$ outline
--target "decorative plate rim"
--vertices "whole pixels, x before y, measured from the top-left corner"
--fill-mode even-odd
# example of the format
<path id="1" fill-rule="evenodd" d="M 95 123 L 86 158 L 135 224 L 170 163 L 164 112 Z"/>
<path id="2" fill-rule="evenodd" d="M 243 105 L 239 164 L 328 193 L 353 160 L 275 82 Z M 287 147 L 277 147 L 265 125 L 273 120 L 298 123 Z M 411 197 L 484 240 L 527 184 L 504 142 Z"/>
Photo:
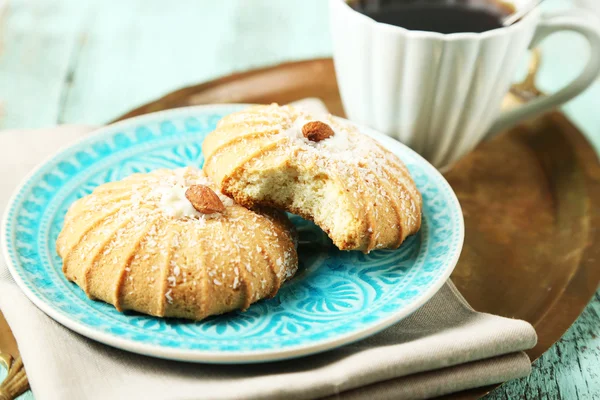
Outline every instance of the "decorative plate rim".
<path id="1" fill-rule="evenodd" d="M 377 321 L 366 328 L 345 333 L 333 338 L 327 338 L 321 342 L 298 345 L 281 350 L 271 349 L 233 353 L 198 349 L 184 349 L 140 342 L 87 326 L 59 310 L 29 289 L 17 270 L 10 253 L 8 243 L 9 218 L 15 212 L 19 200 L 28 184 L 50 163 L 68 151 L 85 144 L 116 130 L 136 126 L 139 122 L 152 123 L 168 117 L 172 118 L 186 115 L 193 116 L 199 112 L 227 109 L 233 111 L 252 105 L 250 104 L 230 103 L 193 106 L 160 111 L 131 118 L 99 128 L 79 139 L 64 146 L 39 163 L 23 178 L 10 197 L 2 216 L 0 227 L 0 241 L 3 255 L 13 279 L 33 304 L 54 320 L 82 335 L 108 345 L 135 353 L 173 360 L 222 364 L 268 362 L 301 357 L 332 349 L 364 339 L 375 334 L 409 316 L 433 297 L 441 288 L 449 278 L 457 263 L 464 243 L 464 221 L 460 204 L 450 185 L 437 169 L 416 152 L 399 142 L 370 128 L 351 122 L 362 132 L 374 138 L 392 152 L 395 146 L 408 153 L 444 187 L 449 195 L 448 201 L 459 214 L 457 230 L 452 234 L 457 236 L 457 246 L 448 257 L 443 267 L 444 271 L 432 285 L 418 296 L 417 300 Z"/>

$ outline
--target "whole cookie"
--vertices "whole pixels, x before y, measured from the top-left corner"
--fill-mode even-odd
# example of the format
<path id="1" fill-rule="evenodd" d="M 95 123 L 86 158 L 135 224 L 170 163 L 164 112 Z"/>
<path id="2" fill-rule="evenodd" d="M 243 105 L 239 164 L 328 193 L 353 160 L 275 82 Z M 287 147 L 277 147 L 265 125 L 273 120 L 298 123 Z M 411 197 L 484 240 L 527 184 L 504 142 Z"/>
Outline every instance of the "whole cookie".
<path id="1" fill-rule="evenodd" d="M 56 244 L 58 253 L 62 259 L 65 276 L 83 289 L 90 298 L 102 300 L 115 306 L 119 311 L 132 310 L 160 317 L 179 317 L 197 320 L 238 309 L 245 309 L 258 300 L 275 295 L 283 282 L 292 277 L 297 268 L 297 255 L 289 221 L 284 213 L 269 209 L 249 210 L 237 204 L 230 198 L 220 193 L 200 169 L 185 168 L 177 170 L 159 170 L 145 174 L 136 174 L 120 181 L 101 185 L 89 195 L 75 202 L 66 215 L 64 225 Z"/>
<path id="2" fill-rule="evenodd" d="M 218 124 L 216 130 L 209 134 L 203 143 L 205 159 L 204 170 L 223 191 L 241 204 L 250 207 L 258 204 L 276 207 L 312 220 L 329 235 L 337 247 L 343 250 L 360 250 L 364 252 L 384 248 L 397 248 L 408 236 L 417 232 L 421 223 L 421 197 L 408 171 L 400 159 L 371 138 L 360 133 L 354 126 L 327 115 L 311 115 L 293 107 L 273 105 L 257 106 L 224 117 Z"/>

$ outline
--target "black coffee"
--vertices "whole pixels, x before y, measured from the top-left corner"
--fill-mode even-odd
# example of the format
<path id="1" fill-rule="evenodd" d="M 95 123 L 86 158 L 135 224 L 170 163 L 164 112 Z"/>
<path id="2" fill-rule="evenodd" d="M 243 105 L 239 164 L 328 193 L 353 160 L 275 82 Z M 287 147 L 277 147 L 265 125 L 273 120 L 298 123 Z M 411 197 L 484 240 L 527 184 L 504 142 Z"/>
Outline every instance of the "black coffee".
<path id="1" fill-rule="evenodd" d="M 375 0 L 364 0 L 354 2 L 354 8 L 377 21 L 402 27 L 411 30 L 427 31 L 444 33 L 471 32 L 479 33 L 502 27 L 502 19 L 511 13 L 511 8 L 504 3 L 492 0 Z"/>

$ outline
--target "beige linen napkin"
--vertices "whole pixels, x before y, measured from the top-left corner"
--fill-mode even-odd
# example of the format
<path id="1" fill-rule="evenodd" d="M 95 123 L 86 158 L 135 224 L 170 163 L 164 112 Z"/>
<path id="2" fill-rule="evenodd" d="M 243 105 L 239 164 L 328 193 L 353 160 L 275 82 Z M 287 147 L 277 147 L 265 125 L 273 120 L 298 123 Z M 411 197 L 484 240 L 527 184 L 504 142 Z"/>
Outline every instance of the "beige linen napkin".
<path id="1" fill-rule="evenodd" d="M 22 293 L 10 276 L 3 258 L 0 262 L 0 307 L 10 325 L 17 340 L 34 395 L 38 400 L 51 399 L 307 399 L 331 396 L 344 399 L 407 399 L 426 398 L 525 376 L 530 372 L 529 358 L 521 351 L 533 347 L 537 341 L 535 331 L 529 323 L 472 311 L 450 281 L 424 306 L 407 319 L 368 339 L 321 354 L 277 363 L 242 365 L 213 365 L 184 363 L 155 359 L 118 350 L 87 339 L 59 325 L 36 308 Z M 90 129 L 79 126 L 64 126 L 45 130 L 0 132 L 0 211 L 4 210 L 9 196 L 19 182 L 32 167 L 59 148 L 84 135 Z"/>

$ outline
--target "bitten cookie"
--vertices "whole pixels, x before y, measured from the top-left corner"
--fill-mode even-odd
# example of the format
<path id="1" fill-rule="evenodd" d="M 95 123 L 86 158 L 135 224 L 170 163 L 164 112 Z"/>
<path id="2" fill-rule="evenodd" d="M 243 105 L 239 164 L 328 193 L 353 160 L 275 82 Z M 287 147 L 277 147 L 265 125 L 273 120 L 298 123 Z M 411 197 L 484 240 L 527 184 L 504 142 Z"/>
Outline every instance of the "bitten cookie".
<path id="1" fill-rule="evenodd" d="M 285 214 L 271 209 L 249 210 L 237 204 L 230 198 L 220 193 L 201 170 L 190 168 L 176 170 L 159 170 L 145 174 L 136 174 L 120 181 L 101 185 L 89 195 L 76 201 L 70 208 L 56 244 L 58 253 L 63 260 L 63 270 L 66 277 L 81 287 L 90 298 L 102 300 L 115 306 L 119 311 L 132 310 L 160 317 L 179 317 L 197 320 L 238 309 L 245 309 L 258 300 L 274 296 L 284 281 L 292 277 L 297 268 L 297 255 L 290 224 Z"/>
<path id="2" fill-rule="evenodd" d="M 323 229 L 340 249 L 368 252 L 374 249 L 397 248 L 408 236 L 417 232 L 421 223 L 421 197 L 407 169 L 400 159 L 371 138 L 360 133 L 354 126 L 330 116 L 313 116 L 291 106 L 256 106 L 224 117 L 218 124 L 216 130 L 209 134 L 203 143 L 205 159 L 204 170 L 223 191 L 244 206 L 266 205 L 282 209 L 312 220 Z"/>

